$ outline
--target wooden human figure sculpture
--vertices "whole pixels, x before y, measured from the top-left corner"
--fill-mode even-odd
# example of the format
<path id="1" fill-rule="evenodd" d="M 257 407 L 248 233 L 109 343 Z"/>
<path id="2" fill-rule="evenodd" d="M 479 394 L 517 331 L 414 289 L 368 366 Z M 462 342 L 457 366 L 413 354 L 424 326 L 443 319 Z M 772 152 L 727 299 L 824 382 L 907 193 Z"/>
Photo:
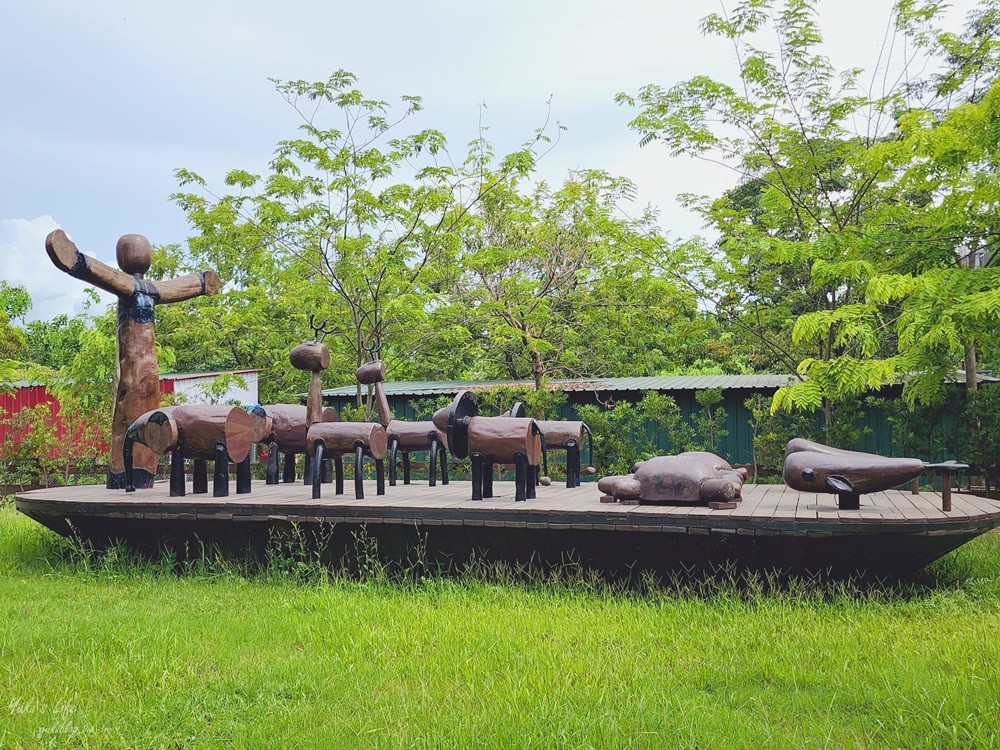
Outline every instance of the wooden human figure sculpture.
<path id="1" fill-rule="evenodd" d="M 82 253 L 60 228 L 46 237 L 46 251 L 55 266 L 74 277 L 118 296 L 117 333 L 117 358 L 115 376 L 111 442 L 107 488 L 121 489 L 126 487 L 123 452 L 126 432 L 139 416 L 158 407 L 160 398 L 154 322 L 154 308 L 156 304 L 177 302 L 203 295 L 214 295 L 222 285 L 215 271 L 207 270 L 163 281 L 146 280 L 144 275 L 151 265 L 151 245 L 146 237 L 136 234 L 123 235 L 117 242 L 116 251 L 118 270 Z M 135 488 L 152 488 L 157 462 L 156 454 L 138 443 L 133 458 Z"/>

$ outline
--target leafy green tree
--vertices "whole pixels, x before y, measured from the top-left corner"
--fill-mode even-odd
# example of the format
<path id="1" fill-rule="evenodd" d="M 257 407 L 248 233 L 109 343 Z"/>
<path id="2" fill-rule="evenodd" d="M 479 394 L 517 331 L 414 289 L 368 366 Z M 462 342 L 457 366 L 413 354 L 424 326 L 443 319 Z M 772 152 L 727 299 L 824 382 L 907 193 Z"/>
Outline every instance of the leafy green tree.
<path id="1" fill-rule="evenodd" d="M 679 406 L 671 397 L 650 390 L 638 403 L 621 401 L 608 405 L 583 405 L 577 408 L 578 416 L 592 429 L 594 451 L 593 464 L 599 476 L 630 473 L 634 464 L 662 453 L 653 436 L 663 437 L 673 452 L 681 452 L 690 448 L 694 441 L 694 432 L 684 419 Z"/>
<path id="2" fill-rule="evenodd" d="M 962 246 L 976 250 L 990 245 L 996 235 L 991 208 L 997 196 L 995 161 L 997 137 L 994 94 L 996 2 L 985 2 L 962 38 L 935 30 L 939 4 L 906 1 L 896 4 L 895 33 L 918 52 L 897 88 L 872 94 L 862 85 L 860 68 L 837 72 L 818 49 L 822 40 L 813 3 L 803 0 L 746 0 L 726 15 L 712 14 L 703 20 L 702 31 L 732 40 L 739 67 L 739 80 L 731 84 L 700 76 L 666 89 L 653 85 L 618 100 L 641 108 L 631 126 L 642 135 L 642 143 L 662 142 L 674 151 L 732 165 L 740 177 L 738 186 L 716 200 L 688 195 L 688 201 L 719 233 L 705 293 L 718 314 L 758 340 L 771 365 L 794 366 L 803 381 L 778 392 L 774 407 L 823 409 L 829 436 L 835 401 L 907 376 L 905 395 L 911 401 L 933 398 L 970 343 L 987 339 L 994 331 L 998 312 L 991 295 L 997 286 L 991 270 L 959 268 L 955 250 Z M 938 59 L 952 65 L 945 73 L 921 77 L 916 70 Z M 773 46 L 758 42 L 767 27 L 776 32 Z M 929 305 L 933 290 L 944 288 L 945 298 Z"/>
<path id="3" fill-rule="evenodd" d="M 634 248 L 654 243 L 651 216 L 631 221 L 618 210 L 618 202 L 635 194 L 632 183 L 599 171 L 572 172 L 557 190 L 542 182 L 525 191 L 516 179 L 507 181 L 488 194 L 463 233 L 463 247 L 458 259 L 462 272 L 456 291 L 469 316 L 468 327 L 479 333 L 483 356 L 481 376 L 532 380 L 540 391 L 547 378 L 635 374 L 640 353 L 665 349 L 669 344 L 673 319 L 685 321 L 695 314 L 694 299 L 671 279 L 653 273 Z"/>
<path id="4" fill-rule="evenodd" d="M 231 310 L 240 318 L 263 314 L 257 294 L 273 304 L 263 315 L 281 318 L 284 327 L 308 333 L 307 312 L 329 323 L 337 333 L 331 341 L 332 372 L 340 382 L 349 382 L 355 368 L 371 357 L 382 357 L 393 370 L 400 370 L 420 352 L 450 343 L 454 327 L 430 325 L 443 272 L 453 260 L 458 246 L 457 229 L 495 181 L 533 168 L 534 146 L 545 138 L 539 133 L 525 148 L 500 161 L 494 172 L 452 164 L 443 134 L 430 128 L 404 134 L 407 122 L 422 108 L 419 97 L 401 96 L 402 112 L 395 112 L 387 102 L 365 97 L 356 87 L 356 76 L 340 70 L 324 82 L 274 81 L 277 91 L 301 118 L 300 137 L 280 141 L 266 176 L 237 169 L 226 175 L 227 195 L 212 194 L 205 180 L 190 170 L 177 171 L 182 186 L 197 190 L 174 196 L 199 234 L 189 240 L 192 260 L 215 267 L 228 284 L 225 293 L 202 303 L 204 309 Z M 238 337 L 228 337 L 232 349 L 245 345 Z M 218 321 L 219 327 L 239 332 L 239 320 L 229 327 Z"/>
<path id="5" fill-rule="evenodd" d="M 15 285 L 10 285 L 5 281 L 0 281 L 0 307 L 7 316 L 8 320 L 12 322 L 19 320 L 23 321 L 26 315 L 31 308 L 32 302 L 29 294 L 23 286 Z"/>
<path id="6" fill-rule="evenodd" d="M 989 385 L 972 394 L 960 417 L 955 452 L 960 459 L 972 465 L 975 471 L 982 472 L 989 486 L 1000 487 L 1000 452 L 997 448 L 1000 443 L 1000 388 Z"/>
<path id="7" fill-rule="evenodd" d="M 718 454 L 722 442 L 729 433 L 725 426 L 727 414 L 723 404 L 723 397 L 721 389 L 705 389 L 695 392 L 695 399 L 699 407 L 692 415 L 692 420 L 697 436 L 694 447 L 698 449 Z"/>
<path id="8" fill-rule="evenodd" d="M 88 326 L 89 318 L 84 314 L 71 317 L 65 314 L 60 314 L 47 321 L 32 321 L 27 323 L 24 328 L 26 343 L 25 358 L 34 363 L 57 369 L 67 364 L 80 351 L 81 339 Z"/>

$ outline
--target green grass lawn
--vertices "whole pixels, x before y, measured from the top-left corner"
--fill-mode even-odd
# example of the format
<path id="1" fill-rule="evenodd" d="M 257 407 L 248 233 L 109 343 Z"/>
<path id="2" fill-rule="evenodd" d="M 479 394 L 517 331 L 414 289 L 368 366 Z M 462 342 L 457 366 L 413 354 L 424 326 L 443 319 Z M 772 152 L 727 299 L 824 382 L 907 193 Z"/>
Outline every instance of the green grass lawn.
<path id="1" fill-rule="evenodd" d="M 881 590 L 798 585 L 774 592 L 723 585 L 627 592 L 585 582 L 497 582 L 488 578 L 428 579 L 399 583 L 374 575 L 359 581 L 289 565 L 251 576 L 226 563 L 204 564 L 178 575 L 166 565 L 139 564 L 114 556 L 84 558 L 8 506 L 0 507 L 0 748 L 396 747 L 905 748 L 996 748 L 1000 742 L 1000 536 L 990 535 L 962 548 L 914 583 Z"/>

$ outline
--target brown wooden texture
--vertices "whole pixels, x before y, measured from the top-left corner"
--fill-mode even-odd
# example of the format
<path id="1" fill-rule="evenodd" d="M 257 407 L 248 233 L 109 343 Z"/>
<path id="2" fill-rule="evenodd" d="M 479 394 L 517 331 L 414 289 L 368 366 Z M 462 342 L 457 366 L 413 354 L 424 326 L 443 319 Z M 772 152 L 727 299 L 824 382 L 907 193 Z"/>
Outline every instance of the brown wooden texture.
<path id="1" fill-rule="evenodd" d="M 468 427 L 468 445 L 470 454 L 479 453 L 504 463 L 512 461 L 515 453 L 524 453 L 530 465 L 539 465 L 541 457 L 541 438 L 532 432 L 533 420 L 521 418 L 491 417 L 473 417 Z"/>
<path id="2" fill-rule="evenodd" d="M 419 422 L 411 422 L 392 420 L 386 427 L 387 434 L 390 438 L 394 435 L 398 436 L 400 451 L 411 451 L 426 450 L 430 443 L 430 433 L 434 433 L 441 441 L 441 434 L 432 421 Z"/>
<path id="3" fill-rule="evenodd" d="M 385 429 L 381 424 L 356 422 L 325 423 L 321 422 L 311 425 L 307 435 L 307 444 L 310 450 L 316 441 L 322 441 L 328 454 L 345 453 L 352 452 L 357 444 L 361 443 L 374 459 L 381 459 L 386 455 L 388 440 Z"/>
<path id="4" fill-rule="evenodd" d="M 127 434 L 139 443 L 158 455 L 162 455 L 174 449 L 178 445 L 179 435 L 176 422 L 165 409 L 155 409 L 145 413 L 132 423 Z"/>
<path id="5" fill-rule="evenodd" d="M 245 459 L 254 441 L 255 424 L 254 417 L 243 409 L 235 406 L 187 405 L 152 410 L 140 416 L 130 427 L 129 432 L 140 444 L 160 455 L 177 448 L 187 458 L 215 459 L 215 445 L 220 442 L 226 447 L 229 458 L 236 463 Z"/>
<path id="6" fill-rule="evenodd" d="M 136 279 L 129 274 L 109 266 L 91 256 L 82 256 L 76 245 L 68 238 L 62 229 L 55 229 L 46 238 L 46 252 L 57 268 L 110 293 L 120 296 L 132 295 L 136 287 Z M 80 267 L 85 261 L 85 267 Z"/>
<path id="7" fill-rule="evenodd" d="M 184 405 L 162 409 L 177 423 L 178 445 L 186 457 L 211 459 L 215 457 L 215 444 L 220 441 L 225 445 L 230 459 L 237 463 L 246 458 L 254 441 L 254 423 L 250 414 L 241 407 L 205 405 Z"/>
<path id="8" fill-rule="evenodd" d="M 111 474 L 122 474 L 124 470 L 123 450 L 125 434 L 129 427 L 139 416 L 158 407 L 160 402 L 158 367 L 155 345 L 155 334 L 153 324 L 126 319 L 119 321 L 117 332 L 118 359 L 114 381 L 114 396 L 112 420 L 112 437 L 109 462 Z M 133 456 L 133 468 L 145 470 L 152 475 L 156 473 L 157 464 L 156 455 L 142 445 L 136 445 Z"/>
<path id="9" fill-rule="evenodd" d="M 373 387 L 373 394 L 375 402 L 376 411 L 379 417 L 379 420 L 384 426 L 388 426 L 393 420 L 393 415 L 391 410 L 381 382 L 376 382 Z"/>
<path id="10" fill-rule="evenodd" d="M 145 236 L 138 234 L 127 234 L 120 237 L 116 245 L 116 257 L 118 265 L 127 274 L 144 274 L 149 268 L 151 264 L 152 248 L 150 242 Z"/>
<path id="11" fill-rule="evenodd" d="M 152 252 L 149 241 L 141 235 L 124 235 L 118 242 L 115 253 L 125 270 L 116 270 L 92 257 L 84 256 L 60 228 L 46 237 L 46 251 L 55 266 L 79 279 L 118 296 L 117 358 L 114 385 L 108 487 L 124 486 L 124 461 L 122 453 L 126 432 L 136 419 L 159 405 L 159 389 L 153 308 L 157 302 L 169 303 L 216 292 L 222 283 L 211 270 L 166 281 L 146 281 L 142 275 L 149 267 Z M 136 487 L 149 488 L 156 470 L 156 455 L 140 444 L 135 447 L 133 465 L 137 472 Z"/>
<path id="12" fill-rule="evenodd" d="M 601 491 L 621 499 L 639 498 L 645 502 L 667 502 L 690 503 L 728 502 L 740 499 L 742 485 L 746 476 L 746 469 L 735 470 L 726 461 L 713 454 L 701 451 L 692 451 L 670 456 L 659 456 L 637 464 L 635 474 L 603 478 L 597 483 Z"/>
<path id="13" fill-rule="evenodd" d="M 555 448 L 565 448 L 571 440 L 576 441 L 577 445 L 582 448 L 584 437 L 584 423 L 580 421 L 556 421 L 548 420 L 536 422 L 543 433 L 543 439 L 546 447 Z"/>
<path id="14" fill-rule="evenodd" d="M 371 385 L 377 383 L 384 382 L 386 375 L 386 370 L 384 364 L 380 359 L 376 361 L 364 364 L 357 369 L 356 374 L 356 378 L 359 383 L 366 385 Z"/>
<path id="15" fill-rule="evenodd" d="M 157 302 L 168 303 L 186 300 L 203 295 L 213 295 L 218 292 L 222 285 L 219 277 L 214 271 L 207 270 L 163 281 L 149 282 L 154 283 L 159 296 Z"/>
<path id="16" fill-rule="evenodd" d="M 841 476 L 847 479 L 857 493 L 862 494 L 888 489 L 909 482 L 923 472 L 923 462 L 918 459 L 885 457 L 874 454 L 842 450 L 800 439 L 793 439 L 787 447 L 783 475 L 784 480 L 790 487 L 803 491 L 831 493 L 836 492 L 825 484 L 829 476 Z"/>
<path id="17" fill-rule="evenodd" d="M 273 418 L 266 414 L 266 410 L 262 410 L 265 414 L 260 414 L 253 412 L 249 412 L 253 426 L 252 434 L 254 443 L 260 443 L 273 433 Z"/>
<path id="18" fill-rule="evenodd" d="M 328 368 L 330 363 L 329 349 L 323 344 L 316 342 L 309 342 L 298 345 L 290 351 L 289 360 L 296 369 L 318 373 Z"/>
<path id="19" fill-rule="evenodd" d="M 272 420 L 274 437 L 280 450 L 289 452 L 302 453 L 306 451 L 306 438 L 307 428 L 306 421 L 307 409 L 304 405 L 284 404 L 264 405 L 263 408 Z M 327 407 L 322 410 L 322 422 L 339 422 L 339 417 L 335 409 Z"/>

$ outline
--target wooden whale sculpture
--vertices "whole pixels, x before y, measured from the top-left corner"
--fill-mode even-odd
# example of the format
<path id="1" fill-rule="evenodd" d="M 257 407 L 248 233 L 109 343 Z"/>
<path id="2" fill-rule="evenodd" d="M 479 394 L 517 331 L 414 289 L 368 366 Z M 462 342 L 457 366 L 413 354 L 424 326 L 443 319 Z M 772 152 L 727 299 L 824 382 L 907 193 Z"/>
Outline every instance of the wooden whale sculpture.
<path id="1" fill-rule="evenodd" d="M 598 487 L 606 501 L 616 500 L 625 504 L 679 503 L 700 504 L 715 508 L 732 507 L 740 501 L 742 486 L 748 473 L 745 468 L 735 469 L 723 459 L 709 452 L 694 451 L 668 456 L 660 456 L 636 464 L 633 474 L 622 476 L 608 476 L 599 480 Z"/>
<path id="2" fill-rule="evenodd" d="M 838 504 L 841 509 L 859 509 L 859 495 L 885 490 L 907 482 L 920 475 L 925 467 L 922 460 L 911 458 L 886 457 L 869 453 L 839 449 L 796 437 L 787 443 L 783 474 L 784 481 L 790 488 L 806 492 L 830 493 L 838 495 Z"/>

